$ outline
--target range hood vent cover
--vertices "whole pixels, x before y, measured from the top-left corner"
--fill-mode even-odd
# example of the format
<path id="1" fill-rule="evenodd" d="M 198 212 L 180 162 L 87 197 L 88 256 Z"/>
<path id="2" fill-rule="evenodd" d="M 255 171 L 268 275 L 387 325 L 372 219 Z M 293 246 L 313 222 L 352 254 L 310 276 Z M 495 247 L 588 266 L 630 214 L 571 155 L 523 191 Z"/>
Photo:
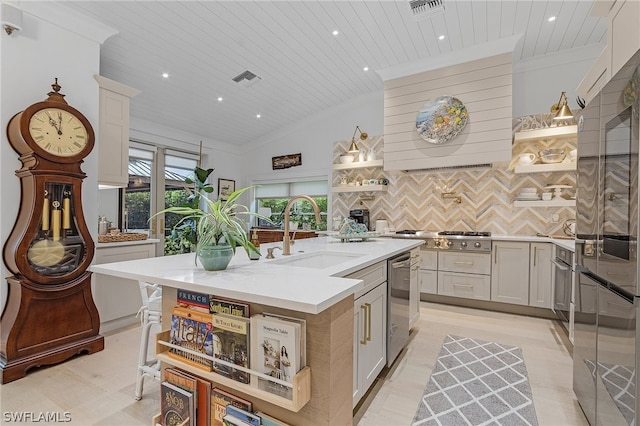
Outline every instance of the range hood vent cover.
<path id="1" fill-rule="evenodd" d="M 410 0 L 410 7 L 414 17 L 418 19 L 429 17 L 441 14 L 443 14 L 445 9 L 444 0 Z"/>
<path id="2" fill-rule="evenodd" d="M 252 72 L 246 69 L 245 71 L 236 76 L 232 78 L 233 81 L 245 87 L 248 87 L 260 81 L 261 77 Z"/>
<path id="3" fill-rule="evenodd" d="M 466 169 L 479 168 L 493 168 L 493 164 L 489 163 L 485 163 L 483 164 L 463 165 L 432 168 L 413 169 L 409 170 L 403 170 L 403 172 L 407 173 L 430 172 L 448 170 Z"/>

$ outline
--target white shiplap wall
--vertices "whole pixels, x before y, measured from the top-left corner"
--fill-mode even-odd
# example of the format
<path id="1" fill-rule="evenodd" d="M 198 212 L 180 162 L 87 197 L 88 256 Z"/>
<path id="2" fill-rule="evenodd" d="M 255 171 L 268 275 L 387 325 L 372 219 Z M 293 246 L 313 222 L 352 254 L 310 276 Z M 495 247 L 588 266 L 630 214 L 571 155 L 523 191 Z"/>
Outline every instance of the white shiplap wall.
<path id="1" fill-rule="evenodd" d="M 384 91 L 384 138 L 385 142 L 384 163 L 385 170 L 414 170 L 509 161 L 511 157 L 512 117 L 512 53 L 507 53 L 482 59 L 386 81 Z M 469 114 L 469 120 L 463 132 L 449 142 L 439 145 L 427 143 L 418 136 L 415 125 L 417 113 L 426 102 L 442 95 L 456 96 L 465 104 Z"/>

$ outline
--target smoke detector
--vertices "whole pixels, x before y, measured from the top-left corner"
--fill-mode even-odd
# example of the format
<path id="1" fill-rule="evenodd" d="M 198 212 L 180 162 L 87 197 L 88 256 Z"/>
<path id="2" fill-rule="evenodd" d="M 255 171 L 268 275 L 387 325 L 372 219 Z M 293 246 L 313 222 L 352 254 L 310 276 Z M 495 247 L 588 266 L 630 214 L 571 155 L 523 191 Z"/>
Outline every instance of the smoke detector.
<path id="1" fill-rule="evenodd" d="M 444 4 L 444 0 L 410 0 L 410 7 L 414 17 L 417 18 L 431 17 L 436 15 L 443 14 L 445 9 Z"/>
<path id="2" fill-rule="evenodd" d="M 249 87 L 249 86 L 253 85 L 261 80 L 261 77 L 252 72 L 246 69 L 245 71 L 236 76 L 232 78 L 233 81 L 245 87 Z"/>

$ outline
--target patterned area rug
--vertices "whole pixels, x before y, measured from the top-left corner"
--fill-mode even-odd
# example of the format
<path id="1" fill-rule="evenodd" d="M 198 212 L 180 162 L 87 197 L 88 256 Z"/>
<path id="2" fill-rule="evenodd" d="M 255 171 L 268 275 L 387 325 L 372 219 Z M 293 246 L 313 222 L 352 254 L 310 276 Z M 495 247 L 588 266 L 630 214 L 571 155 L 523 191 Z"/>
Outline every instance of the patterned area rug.
<path id="1" fill-rule="evenodd" d="M 463 337 L 448 335 L 444 341 L 435 366 L 413 420 L 411 426 L 424 425 L 459 426 L 457 425 L 509 425 L 538 425 L 530 387 L 521 349 L 517 347 Z"/>
<path id="2" fill-rule="evenodd" d="M 615 404 L 629 425 L 634 424 L 635 418 L 635 396 L 636 392 L 635 385 L 635 368 L 628 367 L 623 365 L 618 365 L 599 363 L 599 374 L 604 385 L 607 391 L 612 397 Z M 594 378 L 595 376 L 595 363 L 589 359 L 584 361 Z"/>

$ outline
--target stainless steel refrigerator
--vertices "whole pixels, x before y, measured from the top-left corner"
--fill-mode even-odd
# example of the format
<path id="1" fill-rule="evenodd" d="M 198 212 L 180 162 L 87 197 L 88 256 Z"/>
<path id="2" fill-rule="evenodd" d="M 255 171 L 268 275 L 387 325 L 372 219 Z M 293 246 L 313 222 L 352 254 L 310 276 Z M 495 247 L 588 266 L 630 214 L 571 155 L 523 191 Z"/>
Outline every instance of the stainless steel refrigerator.
<path id="1" fill-rule="evenodd" d="M 640 217 L 638 213 L 639 150 L 640 50 L 630 60 L 579 113 L 574 112 L 578 120 L 577 199 L 576 212 L 576 245 L 573 373 L 573 388 L 590 425 L 635 425 L 640 401 L 636 397 L 638 381 L 636 373 L 640 354 L 637 335 L 639 315 L 640 289 L 638 277 L 637 242 Z"/>

